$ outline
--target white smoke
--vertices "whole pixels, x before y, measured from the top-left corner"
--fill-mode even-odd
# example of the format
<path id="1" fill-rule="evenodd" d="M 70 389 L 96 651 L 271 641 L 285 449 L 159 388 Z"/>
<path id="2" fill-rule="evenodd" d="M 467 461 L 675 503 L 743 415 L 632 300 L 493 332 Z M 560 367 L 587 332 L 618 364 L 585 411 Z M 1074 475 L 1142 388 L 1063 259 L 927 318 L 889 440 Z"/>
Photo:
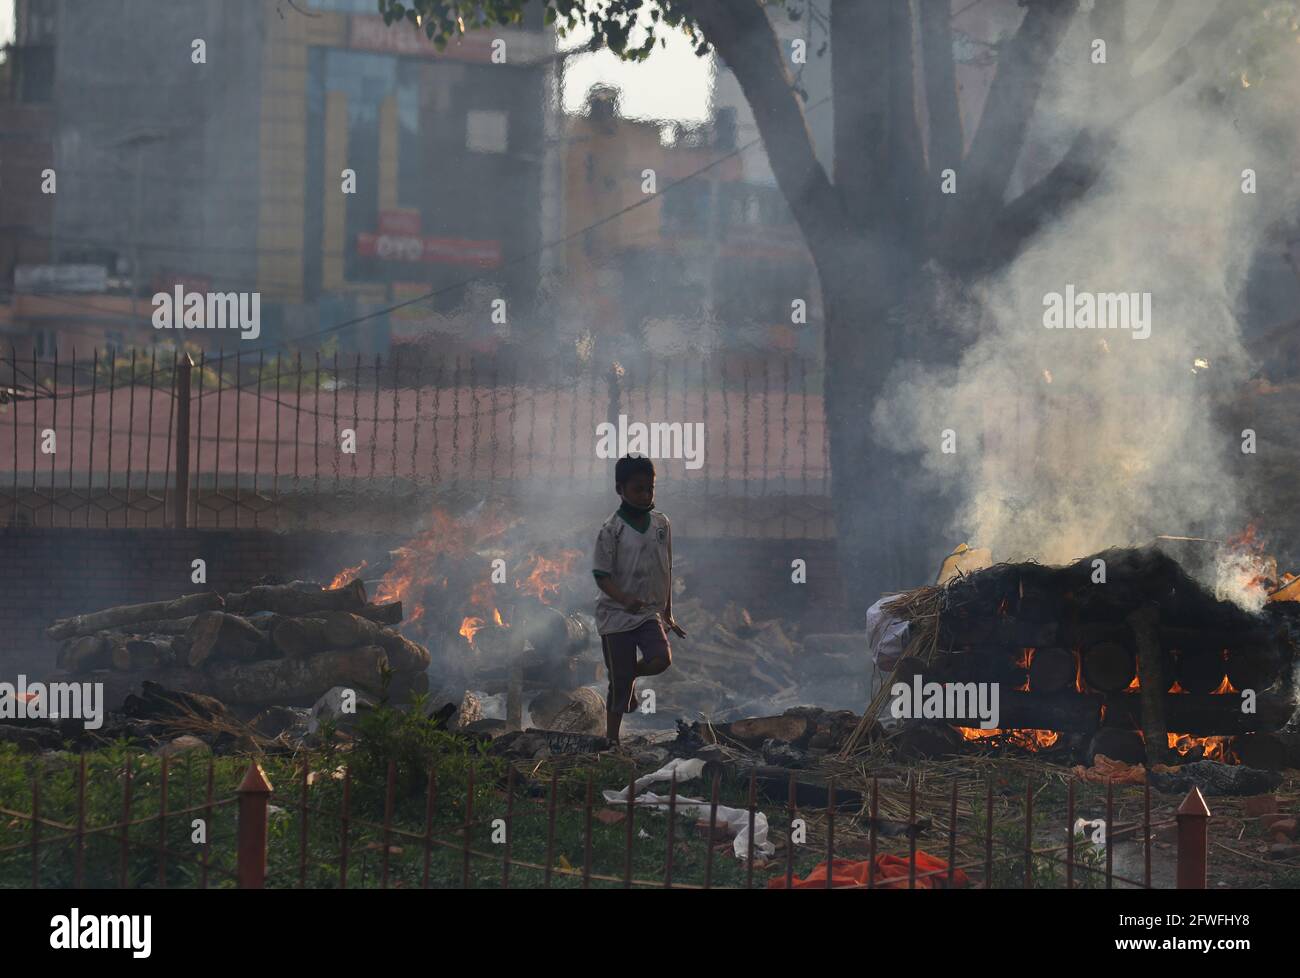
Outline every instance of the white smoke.
<path id="1" fill-rule="evenodd" d="M 1263 96 L 1234 119 L 1234 109 L 1209 103 L 1195 78 L 1139 113 L 1124 130 L 1100 180 L 1083 200 L 1044 230 L 1009 268 L 942 307 L 941 314 L 961 318 L 951 326 L 979 331 L 955 369 L 937 369 L 909 365 L 898 368 L 872 419 L 878 437 L 898 450 L 921 452 L 928 479 L 939 480 L 960 499 L 951 538 L 993 548 L 995 559 L 1065 562 L 1111 546 L 1145 543 L 1158 534 L 1205 528 L 1225 532 L 1244 527 L 1238 486 L 1253 456 L 1242 454 L 1240 432 L 1218 430 L 1212 419 L 1212 395 L 1243 381 L 1247 364 L 1234 311 L 1250 258 L 1268 223 L 1294 202 L 1273 176 L 1289 175 L 1274 150 L 1251 144 L 1245 132 L 1283 131 L 1295 146 L 1294 108 Z M 1109 68 L 1089 63 L 1089 19 L 1080 15 L 1065 42 L 1040 105 L 1030 141 L 1064 147 L 1064 134 L 1098 119 L 1098 105 L 1086 73 Z M 1071 286 L 1081 293 L 1152 293 L 1151 336 L 1142 340 L 1126 329 L 1045 329 L 1044 296 Z M 1159 43 L 1138 66 L 1140 73 L 1193 33 L 1209 9 L 1200 4 L 1179 4 Z M 1242 171 L 1250 166 L 1261 174 L 1258 195 L 1242 193 Z M 943 452 L 943 431 L 955 434 L 955 452 Z M 1222 72 L 1224 66 L 1203 64 L 1200 73 Z M 1192 369 L 1198 357 L 1212 366 Z"/>

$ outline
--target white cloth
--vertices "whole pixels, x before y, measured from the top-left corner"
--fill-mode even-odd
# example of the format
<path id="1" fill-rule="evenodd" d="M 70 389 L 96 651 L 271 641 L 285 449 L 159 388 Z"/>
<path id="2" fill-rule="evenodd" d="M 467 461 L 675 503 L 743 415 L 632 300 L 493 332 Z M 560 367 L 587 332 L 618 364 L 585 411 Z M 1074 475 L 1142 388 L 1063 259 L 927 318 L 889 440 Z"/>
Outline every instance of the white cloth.
<path id="1" fill-rule="evenodd" d="M 730 834 L 734 835 L 733 852 L 738 859 L 749 859 L 749 809 L 740 809 L 719 805 L 717 811 L 718 824 L 726 826 Z M 657 771 L 637 779 L 634 786 L 636 791 L 654 783 L 670 780 L 675 770 L 678 782 L 691 780 L 699 776 L 705 765 L 704 759 L 678 759 L 673 760 Z M 768 822 L 763 812 L 754 812 L 754 855 L 773 856 L 776 847 L 768 841 Z M 680 796 L 676 800 L 676 811 L 700 819 L 708 819 L 712 802 Z M 666 812 L 669 807 L 669 797 L 648 792 L 636 795 L 634 805 Z M 619 790 L 607 790 L 601 793 L 607 803 L 627 803 L 629 788 Z"/>
<path id="2" fill-rule="evenodd" d="M 907 643 L 909 622 L 883 610 L 883 604 L 894 596 L 880 598 L 866 612 L 866 630 L 869 652 L 878 671 L 891 672 L 898 659 L 902 657 Z"/>

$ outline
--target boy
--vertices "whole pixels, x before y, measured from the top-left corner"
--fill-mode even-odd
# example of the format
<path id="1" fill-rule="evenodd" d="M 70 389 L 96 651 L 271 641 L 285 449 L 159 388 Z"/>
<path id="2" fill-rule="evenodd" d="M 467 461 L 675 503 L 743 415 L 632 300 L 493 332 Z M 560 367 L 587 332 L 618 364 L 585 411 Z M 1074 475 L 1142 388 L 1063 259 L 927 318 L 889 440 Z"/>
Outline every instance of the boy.
<path id="1" fill-rule="evenodd" d="M 672 555 L 671 532 L 668 517 L 653 508 L 655 468 L 648 458 L 627 456 L 616 461 L 615 490 L 623 502 L 605 522 L 597 535 L 592 571 L 602 595 L 597 602 L 596 616 L 609 682 L 607 701 L 607 739 L 618 745 L 622 715 L 635 709 L 635 677 L 661 674 L 671 665 L 671 653 L 663 625 L 682 637 L 686 635 L 671 617 L 671 577 Z M 637 660 L 638 647 L 643 657 Z"/>

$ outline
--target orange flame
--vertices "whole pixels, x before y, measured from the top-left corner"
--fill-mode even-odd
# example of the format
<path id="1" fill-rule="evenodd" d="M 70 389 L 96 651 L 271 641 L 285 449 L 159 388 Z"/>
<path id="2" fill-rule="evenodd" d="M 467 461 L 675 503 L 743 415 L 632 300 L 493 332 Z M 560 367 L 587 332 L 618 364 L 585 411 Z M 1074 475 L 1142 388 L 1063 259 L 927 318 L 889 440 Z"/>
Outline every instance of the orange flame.
<path id="1" fill-rule="evenodd" d="M 988 730 L 958 726 L 954 728 L 966 741 L 978 741 L 999 738 L 1003 744 L 1017 747 L 1033 752 L 1048 748 L 1056 744 L 1061 735 L 1057 731 L 1034 729 L 1016 729 L 1004 730 L 996 728 Z"/>
<path id="2" fill-rule="evenodd" d="M 367 566 L 367 561 L 362 560 L 360 564 L 343 570 L 336 575 L 328 586 L 329 590 L 338 589 L 343 587 L 354 579 L 361 570 Z"/>
<path id="3" fill-rule="evenodd" d="M 1219 695 L 1239 692 L 1232 685 L 1226 674 L 1222 680 L 1218 688 L 1213 691 L 1212 695 Z"/>
<path id="4" fill-rule="evenodd" d="M 474 636 L 476 632 L 483 628 L 486 624 L 483 619 L 475 617 L 466 617 L 463 621 L 459 630 L 459 634 L 464 637 L 471 646 L 474 644 Z"/>
<path id="5" fill-rule="evenodd" d="M 1207 759 L 1220 761 L 1225 763 L 1229 762 L 1228 745 L 1230 738 L 1226 736 L 1195 737 L 1187 734 L 1167 733 L 1168 747 L 1183 757 L 1199 747 L 1203 749 L 1203 756 Z"/>
<path id="6" fill-rule="evenodd" d="M 558 595 L 561 584 L 565 578 L 571 575 L 574 565 L 581 556 L 581 552 L 577 550 L 563 550 L 553 560 L 537 554 L 530 558 L 532 570 L 524 581 L 516 581 L 516 588 L 522 592 L 536 597 L 545 604 L 549 604 L 552 597 Z"/>

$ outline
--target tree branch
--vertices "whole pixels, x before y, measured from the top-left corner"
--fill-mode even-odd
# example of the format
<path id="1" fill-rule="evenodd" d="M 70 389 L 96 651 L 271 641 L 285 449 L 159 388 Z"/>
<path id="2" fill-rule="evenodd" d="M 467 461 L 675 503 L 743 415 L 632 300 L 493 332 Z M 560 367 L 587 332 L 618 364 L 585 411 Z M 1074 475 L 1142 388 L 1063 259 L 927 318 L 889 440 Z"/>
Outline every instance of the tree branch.
<path id="1" fill-rule="evenodd" d="M 678 5 L 690 12 L 702 34 L 734 74 L 752 110 L 772 169 L 782 192 L 809 245 L 813 250 L 843 223 L 835 193 L 825 171 L 815 155 L 812 138 L 788 66 L 788 60 L 762 6 L 755 0 L 692 0 Z"/>
<path id="2" fill-rule="evenodd" d="M 996 213 L 1022 148 L 1047 67 L 1055 54 L 1077 8 L 1077 0 L 1038 0 L 1029 6 L 1016 33 L 999 55 L 997 72 L 990 87 L 981 121 L 959 180 L 959 197 L 968 204 L 963 208 L 968 219 Z"/>
<path id="3" fill-rule="evenodd" d="M 1174 0 L 1160 0 L 1147 24 L 1143 30 L 1134 40 L 1130 50 L 1130 55 L 1132 62 L 1136 62 L 1157 40 L 1174 8 Z"/>
<path id="4" fill-rule="evenodd" d="M 1058 217 L 1063 210 L 1079 200 L 1093 187 L 1118 140 L 1121 129 L 1137 112 L 1173 91 L 1191 77 L 1211 44 L 1225 35 L 1233 23 L 1232 0 L 1220 0 L 1218 7 L 1187 43 L 1158 66 L 1125 85 L 1126 99 L 1104 125 L 1081 130 L 1060 162 L 1039 182 L 1006 206 L 998 219 L 992 246 L 985 253 L 985 259 L 992 268 L 1008 260 L 1049 220 Z"/>
<path id="5" fill-rule="evenodd" d="M 945 168 L 957 168 L 964 152 L 964 138 L 957 92 L 952 32 L 950 24 L 951 0 L 919 0 L 920 35 L 926 83 L 926 103 L 928 119 L 928 154 L 929 171 L 932 177 Z"/>

